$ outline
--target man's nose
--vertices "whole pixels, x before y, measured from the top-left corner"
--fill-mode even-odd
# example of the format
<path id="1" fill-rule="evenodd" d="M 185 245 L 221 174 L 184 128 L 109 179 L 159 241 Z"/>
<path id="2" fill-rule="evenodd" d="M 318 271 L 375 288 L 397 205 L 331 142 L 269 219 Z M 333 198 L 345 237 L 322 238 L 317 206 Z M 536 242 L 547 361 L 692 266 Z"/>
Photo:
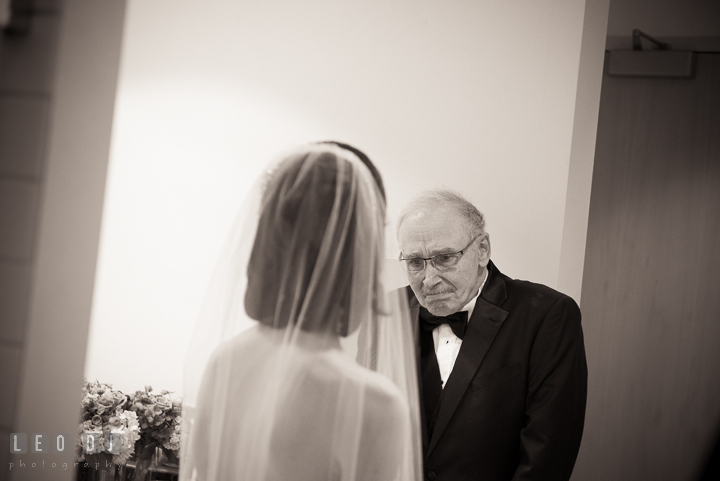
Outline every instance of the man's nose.
<path id="1" fill-rule="evenodd" d="M 428 288 L 431 288 L 442 282 L 442 280 L 439 275 L 439 272 L 432 263 L 428 261 L 426 264 L 423 281 L 423 285 Z"/>

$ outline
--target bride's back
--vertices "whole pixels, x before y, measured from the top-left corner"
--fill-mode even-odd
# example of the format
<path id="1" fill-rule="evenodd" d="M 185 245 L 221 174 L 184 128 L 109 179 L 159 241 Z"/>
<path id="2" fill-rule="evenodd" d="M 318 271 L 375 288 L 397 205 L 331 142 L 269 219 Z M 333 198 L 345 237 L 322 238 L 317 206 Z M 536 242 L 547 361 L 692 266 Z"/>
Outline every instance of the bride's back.
<path id="1" fill-rule="evenodd" d="M 401 437 L 407 432 L 407 412 L 398 389 L 384 377 L 361 367 L 337 348 L 329 347 L 323 350 L 305 349 L 301 342 L 291 348 L 283 345 L 279 332 L 260 325 L 226 343 L 216 354 L 208 369 L 203 389 L 212 392 L 227 389 L 226 398 L 233 401 L 222 406 L 211 400 L 204 406 L 199 406 L 198 419 L 223 419 L 221 442 L 214 446 L 211 452 L 219 457 L 218 472 L 207 473 L 209 479 L 296 480 L 300 481 L 393 479 L 401 454 L 399 450 Z M 277 389 L 268 375 L 276 376 L 278 368 L 285 370 L 284 385 Z M 215 385 L 223 379 L 230 380 L 226 387 Z M 202 444 L 214 445 L 213 439 L 204 439 Z M 243 433 L 240 438 L 249 441 L 238 444 L 238 433 Z"/>

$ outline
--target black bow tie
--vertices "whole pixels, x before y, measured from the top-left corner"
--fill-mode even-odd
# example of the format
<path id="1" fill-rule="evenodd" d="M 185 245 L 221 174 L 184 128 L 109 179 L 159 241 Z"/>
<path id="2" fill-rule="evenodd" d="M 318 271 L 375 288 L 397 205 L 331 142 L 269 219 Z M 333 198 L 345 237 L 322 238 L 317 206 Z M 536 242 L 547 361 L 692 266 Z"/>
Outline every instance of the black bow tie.
<path id="1" fill-rule="evenodd" d="M 462 311 L 443 317 L 433 315 L 426 308 L 420 307 L 420 314 L 421 324 L 424 330 L 430 331 L 443 324 L 448 324 L 454 333 L 458 338 L 463 339 L 468 319 L 468 311 Z"/>

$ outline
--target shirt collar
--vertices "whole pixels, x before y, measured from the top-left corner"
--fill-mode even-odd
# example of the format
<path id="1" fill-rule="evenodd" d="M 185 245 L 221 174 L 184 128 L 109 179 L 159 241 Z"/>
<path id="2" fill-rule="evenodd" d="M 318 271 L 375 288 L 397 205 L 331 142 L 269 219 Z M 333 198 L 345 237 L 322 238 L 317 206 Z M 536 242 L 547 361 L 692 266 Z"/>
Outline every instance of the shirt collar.
<path id="1" fill-rule="evenodd" d="M 468 323 L 471 317 L 478 298 L 486 282 L 489 273 L 487 269 L 485 271 L 484 278 L 479 288 L 477 294 L 459 311 L 468 311 Z"/>

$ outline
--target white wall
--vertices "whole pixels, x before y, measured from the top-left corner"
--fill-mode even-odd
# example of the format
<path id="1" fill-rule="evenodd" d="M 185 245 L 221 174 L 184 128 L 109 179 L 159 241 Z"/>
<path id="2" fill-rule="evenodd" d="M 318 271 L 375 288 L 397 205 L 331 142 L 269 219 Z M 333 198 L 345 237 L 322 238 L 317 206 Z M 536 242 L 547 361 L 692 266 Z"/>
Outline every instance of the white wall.
<path id="1" fill-rule="evenodd" d="M 580 181 L 589 186 L 596 108 L 600 88 L 588 88 L 577 102 L 585 7 L 584 0 L 380 1 L 344 3 L 329 0 L 252 2 L 155 0 L 130 2 L 127 21 L 86 374 L 130 391 L 146 384 L 179 391 L 182 357 L 219 247 L 248 186 L 269 159 L 287 147 L 314 140 L 335 139 L 359 146 L 376 162 L 386 181 L 391 221 L 405 202 L 422 189 L 443 185 L 457 189 L 471 199 L 487 216 L 495 262 L 509 275 L 555 286 L 559 285 L 563 236 L 584 235 L 588 208 L 573 217 L 573 227 L 565 223 L 571 157 L 585 158 Z M 582 123 L 591 130 L 589 145 L 570 156 L 574 125 Z M 106 358 L 108 341 L 115 338 L 133 351 L 120 362 Z M 605 12 L 600 8 L 601 35 L 587 38 L 585 49 L 603 51 Z M 585 237 L 564 258 L 582 270 Z M 389 257 L 398 255 L 392 228 L 387 243 Z M 588 66 L 599 75 L 601 55 Z"/>

